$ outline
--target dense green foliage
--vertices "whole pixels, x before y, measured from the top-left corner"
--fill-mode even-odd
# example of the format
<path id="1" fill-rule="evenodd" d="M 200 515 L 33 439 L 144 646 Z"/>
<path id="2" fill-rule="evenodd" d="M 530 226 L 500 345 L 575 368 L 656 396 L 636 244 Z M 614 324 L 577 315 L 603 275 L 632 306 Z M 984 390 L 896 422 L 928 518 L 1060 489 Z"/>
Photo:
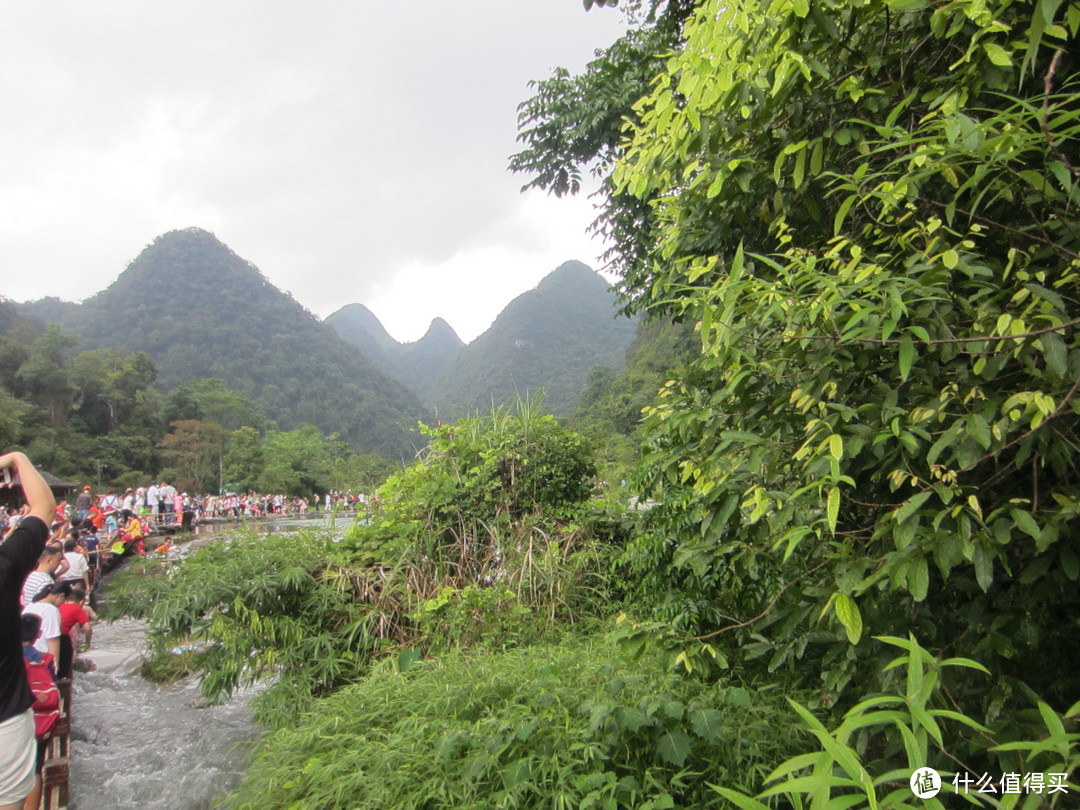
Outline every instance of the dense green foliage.
<path id="1" fill-rule="evenodd" d="M 609 643 L 568 639 L 560 645 L 545 644 L 496 655 L 459 654 L 413 664 L 402 671 L 391 661 L 363 681 L 336 694 L 294 729 L 278 733 L 259 751 L 250 775 L 226 806 L 237 808 L 293 807 L 375 809 L 441 807 L 467 808 L 716 807 L 722 802 L 709 783 L 757 785 L 772 761 L 793 750 L 799 737 L 783 733 L 777 722 L 787 713 L 778 690 L 758 690 L 670 678 L 653 664 L 620 662 Z M 755 739 L 754 745 L 732 744 L 739 739 Z"/>
<path id="2" fill-rule="evenodd" d="M 432 439 L 422 459 L 381 487 L 369 513 L 336 539 L 317 533 L 267 537 L 241 536 L 197 550 L 179 564 L 157 560 L 135 569 L 116 580 L 110 606 L 117 612 L 150 618 L 160 647 L 167 648 L 184 638 L 212 642 L 199 664 L 205 668 L 203 685 L 209 698 L 221 697 L 245 681 L 273 676 L 273 684 L 258 699 L 258 718 L 271 725 L 287 724 L 315 698 L 363 676 L 377 658 L 392 654 L 415 655 L 467 645 L 500 650 L 540 640 L 567 624 L 607 613 L 611 593 L 603 574 L 610 568 L 618 532 L 590 503 L 593 469 L 590 447 L 533 404 L 521 403 L 515 408 L 429 430 Z"/>
<path id="3" fill-rule="evenodd" d="M 765 4 L 704 0 L 696 4 L 630 4 L 639 25 L 576 80 L 560 72 L 522 110 L 528 148 L 517 165 L 557 192 L 573 191 L 576 171 L 594 161 L 607 176 L 601 229 L 613 236 L 626 308 L 692 327 L 698 344 L 647 405 L 638 482 L 654 504 L 619 517 L 638 524 L 628 544 L 615 521 L 587 522 L 582 442 L 531 411 L 434 428 L 428 458 L 385 485 L 382 508 L 330 550 L 352 566 L 338 576 L 361 618 L 378 602 L 378 638 L 392 660 L 265 743 L 238 806 L 467 806 L 828 808 L 917 806 L 907 782 L 914 768 L 932 764 L 944 774 L 1058 776 L 1064 793 L 967 794 L 969 803 L 1033 809 L 1074 803 L 1080 746 L 1075 617 L 1080 611 L 1079 345 L 1080 155 L 1080 4 L 898 0 L 778 0 Z M 611 374 L 595 373 L 585 410 L 620 431 L 633 430 L 633 402 Z M 614 613 L 618 659 L 588 632 Z M 252 627 L 288 626 L 271 599 Z M 253 647 L 221 641 L 235 661 L 260 660 Z M 552 644 L 569 621 L 584 618 L 575 640 Z M 635 47 L 654 78 L 631 70 Z M 949 790 L 925 806 L 951 807 Z M 788 711 L 770 702 L 772 695 L 791 697 Z"/>
<path id="4" fill-rule="evenodd" d="M 643 414 L 646 407 L 652 405 L 662 385 L 673 376 L 677 376 L 679 368 L 700 353 L 700 343 L 690 323 L 676 324 L 665 319 L 642 323 L 628 351 L 624 368 L 620 370 L 605 366 L 596 366 L 592 370 L 570 424 L 596 442 L 601 477 L 613 490 L 616 485 L 623 491 L 623 482 L 631 478 L 639 460 Z"/>
<path id="5" fill-rule="evenodd" d="M 179 564 L 153 557 L 131 566 L 110 583 L 109 615 L 127 615 L 151 619 L 153 652 L 164 653 L 179 642 L 217 640 L 199 656 L 195 665 L 203 671 L 202 688 L 214 700 L 243 684 L 272 676 L 272 685 L 257 697 L 256 718 L 264 723 L 283 722 L 312 698 L 355 678 L 358 669 L 371 659 L 374 641 L 366 631 L 365 614 L 358 615 L 348 590 L 327 562 L 333 539 L 324 532 L 258 535 L 251 531 L 232 535 L 228 542 L 207 544 Z"/>
<path id="6" fill-rule="evenodd" d="M 156 366 L 148 354 L 114 348 L 76 352 L 78 340 L 55 325 L 47 327 L 20 314 L 14 305 L 0 301 L 0 400 L 5 406 L 0 414 L 0 436 L 5 446 L 24 446 L 43 469 L 74 482 L 114 488 L 134 487 L 165 478 L 194 493 L 255 490 L 309 497 L 331 491 L 370 491 L 402 464 L 373 453 L 355 453 L 339 436 L 324 436 L 311 424 L 283 432 L 254 407 L 248 394 L 228 388 L 220 378 L 194 378 L 162 395 Z"/>
<path id="7" fill-rule="evenodd" d="M 697 634 L 720 633 L 740 655 L 766 656 L 772 667 L 801 658 L 815 659 L 827 689 L 841 691 L 853 676 L 871 683 L 878 664 L 870 650 L 815 643 L 835 628 L 856 644 L 865 632 L 909 630 L 929 646 L 963 652 L 1065 704 L 1075 700 L 1068 627 L 1055 618 L 1076 612 L 1078 482 L 1074 459 L 1078 363 L 1072 336 L 1077 292 L 1076 184 L 1061 156 L 1077 141 L 1074 65 L 1031 27 L 1030 7 L 1005 5 L 985 14 L 963 6 L 870 4 L 706 7 L 686 28 L 687 44 L 639 107 L 641 123 L 615 176 L 620 187 L 655 200 L 659 229 L 647 263 L 625 281 L 635 306 L 697 319 L 704 356 L 665 390 L 651 417 L 653 435 L 645 475 L 666 504 L 656 530 L 676 545 L 642 541 L 643 565 L 678 590 L 683 606 L 667 601 L 670 619 Z M 994 716 L 1015 688 L 1003 680 L 982 708 Z M 1050 648 L 1060 666 L 1033 672 L 1023 663 Z M 1075 35 L 1076 19 L 1051 34 L 1060 41 Z"/>
<path id="8" fill-rule="evenodd" d="M 567 262 L 546 277 L 535 289 L 521 295 L 507 306 L 488 330 L 461 351 L 455 363 L 435 382 L 430 401 L 442 414 L 461 415 L 512 403 L 519 396 L 527 397 L 543 389 L 547 406 L 554 415 L 568 415 L 576 408 L 591 369 L 598 364 L 620 369 L 636 328 L 632 320 L 616 317 L 614 298 L 603 278 L 579 262 Z"/>
<path id="9" fill-rule="evenodd" d="M 205 231 L 194 228 L 162 235 L 146 248 L 107 289 L 81 303 L 60 309 L 62 330 L 76 335 L 84 348 L 123 348 L 131 352 L 146 352 L 158 367 L 161 385 L 168 390 L 199 377 L 224 379 L 230 389 L 248 395 L 251 406 L 286 431 L 310 423 L 326 434 L 336 433 L 358 452 L 376 452 L 397 460 L 410 460 L 420 444 L 414 427 L 425 414 L 415 396 L 369 361 L 290 297 L 273 287 L 259 271 Z M 41 317 L 56 316 L 57 310 L 46 306 Z M 21 305 L 28 314 L 38 315 L 35 305 Z"/>
<path id="10" fill-rule="evenodd" d="M 649 410 L 641 484 L 658 501 L 627 559 L 642 580 L 635 645 L 650 637 L 669 649 L 684 637 L 682 662 L 695 672 L 720 663 L 743 672 L 765 670 L 792 683 L 819 684 L 824 702 L 850 708 L 859 695 L 885 689 L 887 648 L 868 637 L 909 632 L 933 655 L 960 653 L 994 673 L 989 683 L 965 669 L 953 674 L 947 701 L 985 722 L 985 733 L 951 728 L 947 745 L 974 748 L 973 763 L 995 759 L 988 741 L 1023 733 L 1025 713 L 1037 697 L 1060 710 L 1077 701 L 1072 625 L 1080 577 L 1076 452 L 1080 359 L 1076 339 L 1080 244 L 1080 106 L 1077 52 L 1080 6 L 1070 3 L 779 0 L 767 4 L 700 2 L 671 29 L 670 47 L 643 97 L 628 108 L 625 92 L 588 80 L 619 69 L 626 48 L 652 34 L 648 27 L 601 55 L 578 81 L 545 86 L 525 108 L 526 167 L 539 185 L 562 190 L 549 171 L 569 162 L 611 169 L 599 229 L 613 235 L 626 308 L 696 324 L 702 355 L 670 380 Z M 546 130 L 575 134 L 574 114 L 581 108 L 624 116 L 624 138 L 598 137 L 584 151 L 568 154 L 536 137 Z M 789 791 L 823 804 L 839 782 Z M 899 767 L 898 748 L 874 767 Z"/>

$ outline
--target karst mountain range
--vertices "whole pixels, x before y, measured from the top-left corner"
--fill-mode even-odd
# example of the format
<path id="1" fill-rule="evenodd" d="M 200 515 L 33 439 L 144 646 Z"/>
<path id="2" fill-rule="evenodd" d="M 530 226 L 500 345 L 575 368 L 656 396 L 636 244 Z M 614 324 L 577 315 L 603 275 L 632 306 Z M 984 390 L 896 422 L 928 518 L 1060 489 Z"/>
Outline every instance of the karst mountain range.
<path id="1" fill-rule="evenodd" d="M 572 413 L 595 365 L 620 369 L 637 328 L 635 322 L 617 315 L 615 296 L 602 276 L 576 260 L 556 268 L 534 288 L 509 303 L 484 334 L 465 345 L 446 321 L 437 317 L 421 340 L 402 344 L 391 337 L 374 314 L 361 303 L 348 303 L 323 321 L 268 281 L 262 273 L 207 231 L 193 228 L 160 235 L 137 256 L 110 286 L 79 304 L 52 298 L 20 304 L 20 311 L 79 337 L 82 349 L 118 348 L 149 353 L 165 390 L 197 377 L 215 377 L 250 396 L 252 404 L 285 430 L 309 422 L 361 449 L 397 456 L 407 454 L 421 443 L 416 429 L 418 421 L 448 420 L 544 391 L 546 408 L 557 415 Z"/>

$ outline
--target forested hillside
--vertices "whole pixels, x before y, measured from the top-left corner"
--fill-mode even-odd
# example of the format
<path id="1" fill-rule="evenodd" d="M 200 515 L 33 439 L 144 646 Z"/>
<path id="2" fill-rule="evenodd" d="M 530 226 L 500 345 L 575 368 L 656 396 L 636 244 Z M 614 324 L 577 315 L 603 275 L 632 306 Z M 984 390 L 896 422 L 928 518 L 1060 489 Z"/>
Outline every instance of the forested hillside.
<path id="1" fill-rule="evenodd" d="M 553 271 L 533 290 L 520 295 L 505 308 L 489 329 L 461 351 L 455 363 L 435 382 L 430 402 L 446 415 L 461 414 L 513 402 L 517 396 L 526 396 L 543 388 L 547 409 L 556 414 L 570 414 L 577 405 L 594 365 L 621 368 L 635 331 L 635 321 L 616 315 L 615 297 L 602 277 L 579 262 L 570 261 Z"/>
<path id="2" fill-rule="evenodd" d="M 362 304 L 354 303 L 345 306 L 328 316 L 325 322 L 334 328 L 343 339 L 360 349 L 368 358 L 382 365 L 387 361 L 388 352 L 392 351 L 395 346 L 399 345 L 383 326 L 375 314 Z"/>
<path id="3" fill-rule="evenodd" d="M 191 229 L 161 235 L 136 258 L 111 286 L 79 305 L 26 305 L 25 312 L 51 315 L 62 311 L 64 329 L 79 336 L 82 348 L 118 347 L 147 353 L 157 366 L 161 385 L 168 390 L 193 378 L 217 378 L 250 397 L 253 406 L 285 430 L 311 423 L 326 433 L 336 433 L 359 450 L 376 451 L 394 458 L 411 458 L 421 443 L 415 427 L 424 414 L 416 396 L 339 337 L 337 333 L 268 282 L 253 265 L 239 257 L 206 231 Z"/>
<path id="4" fill-rule="evenodd" d="M 391 376 L 417 394 L 425 405 L 430 405 L 433 385 L 440 375 L 453 364 L 464 345 L 450 325 L 441 318 L 434 319 L 420 341 L 402 344 L 392 338 L 375 315 L 361 304 L 350 304 L 330 315 L 326 320 L 345 340 L 358 348 Z"/>

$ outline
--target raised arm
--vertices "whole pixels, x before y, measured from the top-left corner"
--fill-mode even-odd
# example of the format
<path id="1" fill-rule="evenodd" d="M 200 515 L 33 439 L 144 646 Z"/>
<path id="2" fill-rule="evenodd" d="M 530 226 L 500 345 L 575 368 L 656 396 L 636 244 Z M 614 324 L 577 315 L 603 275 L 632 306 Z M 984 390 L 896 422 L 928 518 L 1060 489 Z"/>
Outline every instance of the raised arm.
<path id="1" fill-rule="evenodd" d="M 0 455 L 0 471 L 7 469 L 17 476 L 30 509 L 29 514 L 39 517 L 48 526 L 52 521 L 55 513 L 56 503 L 51 489 L 26 455 L 19 451 Z"/>

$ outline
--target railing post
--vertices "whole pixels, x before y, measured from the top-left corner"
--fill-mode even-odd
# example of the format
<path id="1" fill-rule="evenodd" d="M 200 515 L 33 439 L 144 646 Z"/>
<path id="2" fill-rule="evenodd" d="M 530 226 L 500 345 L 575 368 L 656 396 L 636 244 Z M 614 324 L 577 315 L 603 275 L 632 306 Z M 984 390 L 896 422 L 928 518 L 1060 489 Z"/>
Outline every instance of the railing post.
<path id="1" fill-rule="evenodd" d="M 72 678 L 57 679 L 57 684 L 61 697 L 61 714 L 48 745 L 42 770 L 42 810 L 65 810 L 69 800 L 69 777 L 70 731 L 72 699 Z"/>

